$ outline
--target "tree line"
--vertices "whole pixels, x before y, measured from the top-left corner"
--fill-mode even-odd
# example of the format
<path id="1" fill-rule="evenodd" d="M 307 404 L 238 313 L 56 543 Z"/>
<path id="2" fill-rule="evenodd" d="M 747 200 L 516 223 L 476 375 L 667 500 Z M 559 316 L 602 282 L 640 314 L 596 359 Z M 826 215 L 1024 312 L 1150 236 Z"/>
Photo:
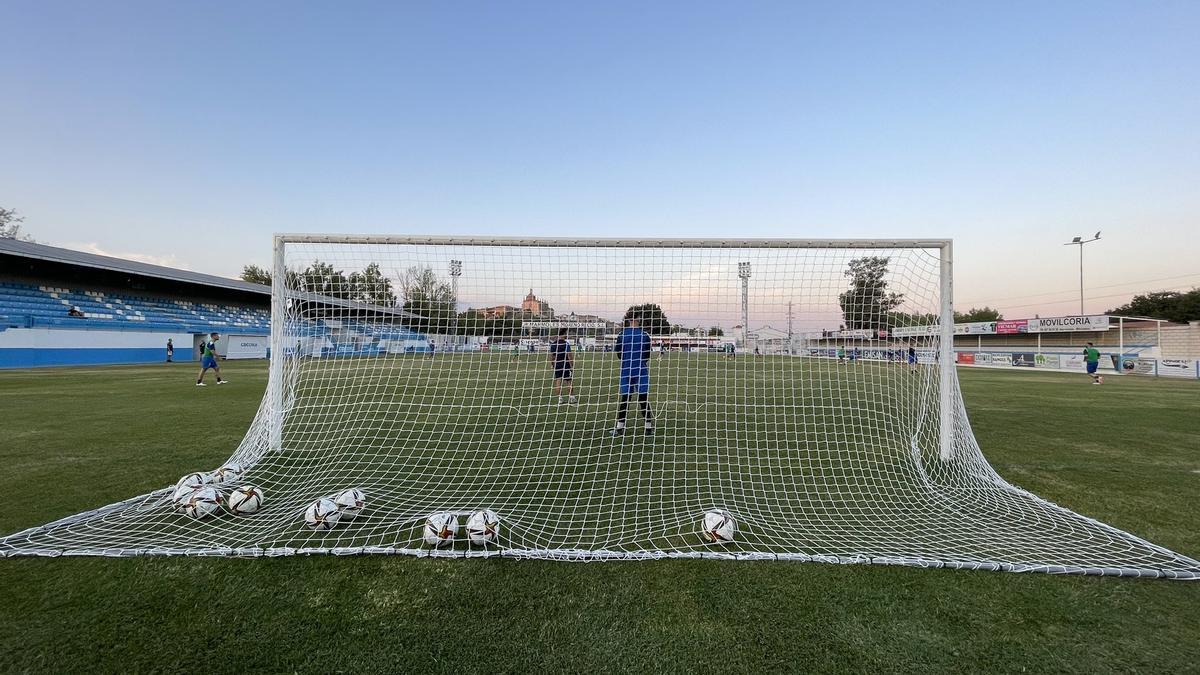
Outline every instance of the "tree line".
<path id="1" fill-rule="evenodd" d="M 315 260 L 301 271 L 288 271 L 288 286 L 297 290 L 337 298 L 388 309 L 400 309 L 404 313 L 398 321 L 415 332 L 514 338 L 522 335 L 549 334 L 551 329 L 541 329 L 536 333 L 525 331 L 522 316 L 489 316 L 479 309 L 469 309 L 457 313 L 453 286 L 428 266 L 414 265 L 397 274 L 396 283 L 383 274 L 378 263 L 370 263 L 361 271 L 347 273 L 326 262 Z M 644 330 L 653 335 L 664 335 L 676 332 L 696 332 L 692 328 L 671 324 L 661 306 L 653 302 L 630 306 L 624 316 L 625 321 L 636 317 Z M 241 277 L 243 281 L 268 285 L 273 282 L 270 271 L 254 265 L 245 265 Z M 725 332 L 718 325 L 699 330 L 707 336 L 722 336 Z"/>

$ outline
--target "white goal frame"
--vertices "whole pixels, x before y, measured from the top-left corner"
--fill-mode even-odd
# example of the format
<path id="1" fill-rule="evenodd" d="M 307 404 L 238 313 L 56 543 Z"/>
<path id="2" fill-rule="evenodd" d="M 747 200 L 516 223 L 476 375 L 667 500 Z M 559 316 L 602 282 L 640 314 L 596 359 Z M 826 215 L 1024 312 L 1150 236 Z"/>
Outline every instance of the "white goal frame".
<path id="1" fill-rule="evenodd" d="M 610 238 L 571 239 L 527 237 L 473 237 L 401 235 L 322 235 L 281 233 L 274 236 L 273 252 L 271 348 L 273 354 L 284 354 L 284 318 L 286 314 L 286 244 L 381 244 L 455 246 L 578 247 L 622 248 L 717 248 L 898 249 L 937 249 L 940 253 L 939 359 L 941 364 L 939 393 L 940 457 L 944 461 L 953 457 L 954 399 L 953 243 L 951 239 L 806 239 L 745 238 L 741 239 L 679 238 L 638 239 Z M 283 361 L 272 358 L 269 382 L 272 418 L 270 448 L 277 451 L 281 449 L 281 434 L 283 418 L 286 413 L 283 393 Z"/>

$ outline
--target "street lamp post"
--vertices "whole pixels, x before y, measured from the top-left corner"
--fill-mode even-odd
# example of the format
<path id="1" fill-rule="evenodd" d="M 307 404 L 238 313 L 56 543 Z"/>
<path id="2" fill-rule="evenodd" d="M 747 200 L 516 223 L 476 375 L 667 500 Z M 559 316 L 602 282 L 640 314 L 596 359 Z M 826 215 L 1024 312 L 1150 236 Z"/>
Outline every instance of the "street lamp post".
<path id="1" fill-rule="evenodd" d="M 742 284 L 742 313 L 743 335 L 743 348 L 749 350 L 748 327 L 748 281 L 751 275 L 751 262 L 739 262 L 738 267 L 738 274 Z"/>
<path id="2" fill-rule="evenodd" d="M 1097 231 L 1093 238 L 1085 240 L 1080 236 L 1074 237 L 1071 242 L 1068 242 L 1063 245 L 1075 245 L 1079 246 L 1080 264 L 1080 315 L 1084 315 L 1084 292 L 1083 269 L 1083 246 L 1088 243 L 1091 243 L 1100 239 L 1101 232 Z"/>
<path id="3" fill-rule="evenodd" d="M 462 272 L 462 261 L 452 259 L 449 264 L 449 271 L 452 281 L 452 300 L 453 304 L 451 308 L 452 316 L 452 335 L 451 339 L 457 346 L 458 342 L 458 318 L 457 314 L 458 292 L 458 282 Z"/>

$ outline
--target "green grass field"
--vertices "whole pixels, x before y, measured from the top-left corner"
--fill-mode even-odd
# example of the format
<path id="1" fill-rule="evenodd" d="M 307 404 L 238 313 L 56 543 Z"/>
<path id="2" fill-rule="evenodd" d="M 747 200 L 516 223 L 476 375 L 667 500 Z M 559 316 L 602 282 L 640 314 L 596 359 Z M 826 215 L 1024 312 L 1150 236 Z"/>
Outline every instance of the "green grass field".
<path id="1" fill-rule="evenodd" d="M 7 671 L 177 671 L 217 664 L 264 671 L 355 671 L 692 670 L 963 671 L 1186 672 L 1200 661 L 1200 583 L 813 564 L 700 561 L 576 564 L 533 561 L 320 556 L 279 559 L 0 559 L 6 583 L 0 602 L 0 669 Z M 192 364 L 0 372 L 0 395 L 5 422 L 0 451 L 0 533 L 5 534 L 162 487 L 187 470 L 216 465 L 238 444 L 256 409 L 266 382 L 265 363 L 228 363 L 224 367 L 233 385 L 191 388 Z M 1200 492 L 1200 382 L 1111 377 L 1106 387 L 1089 387 L 1082 376 L 963 369 L 959 372 L 974 431 L 987 457 L 1003 477 L 1052 501 L 1193 557 L 1200 554 L 1196 497 Z"/>

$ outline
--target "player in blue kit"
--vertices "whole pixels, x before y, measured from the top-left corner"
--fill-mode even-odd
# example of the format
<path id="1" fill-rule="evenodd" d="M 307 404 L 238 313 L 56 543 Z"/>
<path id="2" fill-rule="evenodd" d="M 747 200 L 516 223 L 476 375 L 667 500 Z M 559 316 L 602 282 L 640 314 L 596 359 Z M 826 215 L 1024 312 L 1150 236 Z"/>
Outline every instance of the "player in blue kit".
<path id="1" fill-rule="evenodd" d="M 621 360 L 619 387 L 620 400 L 616 427 L 609 433 L 613 436 L 621 436 L 625 432 L 628 403 L 631 396 L 636 395 L 640 409 L 645 421 L 645 433 L 649 436 L 654 434 L 653 418 L 648 401 L 649 385 L 649 363 L 651 352 L 651 341 L 649 335 L 639 327 L 640 323 L 636 316 L 626 320 L 626 326 L 618 337 L 614 350 L 618 353 Z"/>

